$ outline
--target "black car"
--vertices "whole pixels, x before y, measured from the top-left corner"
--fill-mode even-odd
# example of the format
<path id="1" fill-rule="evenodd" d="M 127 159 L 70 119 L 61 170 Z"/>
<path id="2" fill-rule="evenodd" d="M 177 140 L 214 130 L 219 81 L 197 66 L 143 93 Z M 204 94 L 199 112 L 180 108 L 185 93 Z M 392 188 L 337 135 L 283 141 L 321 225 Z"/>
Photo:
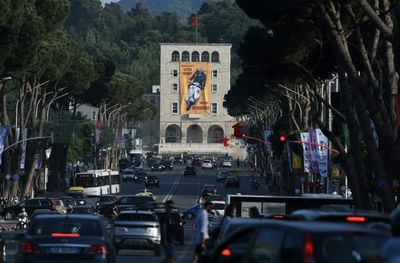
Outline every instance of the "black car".
<path id="1" fill-rule="evenodd" d="M 18 263 L 26 262 L 37 263 L 54 262 L 88 262 L 111 263 L 115 263 L 115 250 L 112 244 L 111 238 L 107 231 L 103 221 L 98 216 L 90 215 L 38 215 L 31 223 L 25 235 L 21 241 L 14 261 Z"/>
<path id="2" fill-rule="evenodd" d="M 232 187 L 234 187 L 239 188 L 240 186 L 240 181 L 238 177 L 234 176 L 228 176 L 225 181 L 225 188 Z"/>
<path id="3" fill-rule="evenodd" d="M 96 213 L 95 208 L 93 206 L 89 205 L 82 205 L 78 206 L 74 206 L 71 210 L 70 214 L 87 214 L 92 215 Z"/>
<path id="4" fill-rule="evenodd" d="M 48 198 L 42 197 L 44 198 L 35 198 L 26 200 L 16 205 L 4 207 L 0 214 L 3 217 L 7 220 L 10 220 L 17 217 L 18 215 L 22 210 L 24 207 L 27 213 L 30 217 L 36 209 L 49 209 L 52 211 L 56 211 L 56 206 L 55 201 L 52 200 Z"/>
<path id="5" fill-rule="evenodd" d="M 165 170 L 165 166 L 161 163 L 157 162 L 154 162 L 151 167 L 151 171 L 161 171 Z"/>
<path id="6" fill-rule="evenodd" d="M 160 211 L 164 211 L 165 207 L 165 202 L 148 202 L 150 203 L 146 203 L 144 207 L 145 210 L 148 210 L 152 211 L 156 210 Z"/>
<path id="7" fill-rule="evenodd" d="M 114 195 L 102 195 L 97 199 L 96 204 L 96 209 L 98 213 L 103 215 L 104 214 L 108 214 L 106 213 L 108 212 L 104 211 L 107 206 L 109 208 L 117 199 L 118 198 Z"/>
<path id="8" fill-rule="evenodd" d="M 186 166 L 184 173 L 184 176 L 195 176 L 197 175 L 197 171 L 196 167 L 192 166 Z"/>
<path id="9" fill-rule="evenodd" d="M 85 193 L 78 191 L 70 191 L 69 193 L 68 191 L 68 196 L 70 196 L 74 199 L 75 203 L 75 205 L 85 205 L 86 203 L 86 199 L 87 197 Z"/>
<path id="10" fill-rule="evenodd" d="M 177 212 L 172 211 L 170 213 L 173 225 L 174 231 L 173 229 L 174 236 L 174 240 L 178 242 L 179 245 L 184 245 L 184 223 L 185 223 L 180 214 Z M 164 214 L 164 212 L 162 211 L 156 210 L 156 214 L 158 218 L 161 218 Z"/>
<path id="11" fill-rule="evenodd" d="M 163 160 L 161 163 L 164 167 L 164 169 L 171 170 L 173 170 L 173 166 L 172 161 L 167 160 Z"/>
<path id="12" fill-rule="evenodd" d="M 156 176 L 152 175 L 148 176 L 147 175 L 145 182 L 145 187 L 154 186 L 158 188 L 160 188 L 160 178 Z"/>
<path id="13" fill-rule="evenodd" d="M 137 169 L 135 170 L 134 181 L 136 183 L 141 182 L 145 182 L 145 178 L 147 177 L 147 174 L 145 170 L 143 169 Z"/>

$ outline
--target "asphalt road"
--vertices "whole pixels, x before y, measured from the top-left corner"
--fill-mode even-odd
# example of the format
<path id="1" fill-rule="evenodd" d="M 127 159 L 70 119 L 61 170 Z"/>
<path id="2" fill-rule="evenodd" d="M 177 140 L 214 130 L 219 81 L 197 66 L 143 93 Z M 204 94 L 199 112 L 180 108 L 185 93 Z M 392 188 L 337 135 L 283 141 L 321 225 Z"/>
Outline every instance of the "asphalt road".
<path id="1" fill-rule="evenodd" d="M 152 172 L 147 168 L 149 174 L 159 175 L 161 184 L 159 189 L 154 188 L 147 189 L 157 195 L 157 201 L 164 201 L 168 199 L 174 200 L 175 204 L 181 211 L 196 204 L 200 191 L 204 184 L 213 184 L 217 185 L 219 194 L 223 195 L 239 193 L 244 194 L 256 194 L 250 187 L 249 169 L 232 167 L 232 169 L 239 170 L 241 180 L 241 184 L 239 189 L 232 188 L 226 189 L 222 183 L 216 183 L 216 176 L 219 170 L 226 170 L 226 168 L 209 169 L 205 170 L 199 169 L 196 177 L 183 177 L 184 165 L 176 165 L 172 171 Z M 176 263 L 190 263 L 194 252 L 194 246 L 192 242 L 194 233 L 193 228 L 193 221 L 187 221 L 185 225 L 185 246 L 177 246 L 176 255 Z M 117 258 L 117 263 L 127 263 L 132 261 L 149 263 L 158 262 L 162 262 L 163 257 L 156 257 L 152 251 L 130 250 L 122 250 Z M 14 231 L 2 234 L 6 240 L 7 262 L 14 262 L 14 257 L 18 244 L 18 237 L 21 233 Z M 125 182 L 121 184 L 120 194 L 134 194 L 144 189 L 144 183 L 136 184 L 133 182 Z M 7 222 L 0 222 L 0 224 L 10 227 L 17 223 L 9 221 Z M 258 190 L 258 194 L 265 193 L 265 187 Z M 88 201 L 94 203 L 94 199 Z"/>

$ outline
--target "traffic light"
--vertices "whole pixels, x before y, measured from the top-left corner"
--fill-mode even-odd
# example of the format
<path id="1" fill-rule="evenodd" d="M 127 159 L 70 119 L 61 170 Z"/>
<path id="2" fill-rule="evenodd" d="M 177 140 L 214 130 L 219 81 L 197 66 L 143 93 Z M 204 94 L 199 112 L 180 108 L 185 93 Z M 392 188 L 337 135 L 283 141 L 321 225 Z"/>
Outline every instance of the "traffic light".
<path id="1" fill-rule="evenodd" d="M 285 142 L 286 140 L 286 135 L 281 134 L 279 137 L 279 141 L 281 142 Z"/>
<path id="2" fill-rule="evenodd" d="M 234 128 L 234 133 L 233 135 L 237 138 L 241 138 L 245 135 L 244 134 L 240 129 L 242 126 L 241 127 L 240 123 L 237 123 L 231 127 Z"/>
<path id="3" fill-rule="evenodd" d="M 223 140 L 223 143 L 224 147 L 228 147 L 229 145 L 229 139 L 225 136 Z"/>
<path id="4" fill-rule="evenodd" d="M 284 146 L 286 142 L 286 135 L 282 134 L 278 135 L 272 134 L 268 137 L 268 139 L 271 143 L 272 149 L 274 153 L 275 154 L 279 156 L 281 155 L 284 148 Z"/>

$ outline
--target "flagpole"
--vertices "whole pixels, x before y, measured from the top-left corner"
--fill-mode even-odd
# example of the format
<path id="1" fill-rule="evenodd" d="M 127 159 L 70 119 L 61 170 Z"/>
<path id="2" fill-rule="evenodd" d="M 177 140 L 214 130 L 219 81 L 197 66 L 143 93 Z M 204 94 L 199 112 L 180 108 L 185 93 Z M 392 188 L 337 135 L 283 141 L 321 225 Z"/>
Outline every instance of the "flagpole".
<path id="1" fill-rule="evenodd" d="M 196 20 L 195 33 L 195 42 L 197 45 L 198 40 L 197 42 L 197 26 L 198 28 L 197 24 L 198 24 Z"/>

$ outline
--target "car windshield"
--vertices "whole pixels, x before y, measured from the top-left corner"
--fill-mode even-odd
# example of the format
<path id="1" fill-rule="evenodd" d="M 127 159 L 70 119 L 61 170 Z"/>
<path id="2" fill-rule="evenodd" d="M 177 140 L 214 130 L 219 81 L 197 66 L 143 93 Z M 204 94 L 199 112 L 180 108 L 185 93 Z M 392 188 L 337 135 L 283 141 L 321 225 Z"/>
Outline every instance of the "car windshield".
<path id="1" fill-rule="evenodd" d="M 101 196 L 98 201 L 99 202 L 110 202 L 115 201 L 115 197 L 111 196 Z"/>
<path id="2" fill-rule="evenodd" d="M 139 205 L 154 201 L 153 198 L 145 196 L 134 196 L 132 197 L 124 197 L 120 199 L 118 203 L 121 205 Z"/>
<path id="3" fill-rule="evenodd" d="M 386 239 L 386 237 L 384 236 L 360 233 L 330 233 L 328 234 L 320 234 L 313 237 L 317 262 L 341 263 L 344 262 L 355 262 L 354 255 L 356 252 L 360 255 L 362 259 L 374 258 L 378 253 L 380 248 Z"/>
<path id="4" fill-rule="evenodd" d="M 225 209 L 225 205 L 221 203 L 214 203 L 213 205 L 213 209 L 218 210 L 224 210 Z"/>
<path id="5" fill-rule="evenodd" d="M 153 215 L 149 214 L 141 214 L 131 213 L 127 213 L 125 214 L 120 214 L 117 219 L 117 220 L 124 221 L 156 221 L 155 217 Z"/>
<path id="6" fill-rule="evenodd" d="M 85 207 L 76 207 L 70 212 L 73 214 L 93 214 L 94 212 L 95 211 L 91 208 Z"/>
<path id="7" fill-rule="evenodd" d="M 84 218 L 58 217 L 50 217 L 46 218 L 36 218 L 33 222 L 28 231 L 28 235 L 51 236 L 60 236 L 64 234 L 74 234 L 77 236 L 102 236 L 102 232 L 100 224 L 98 220 Z"/>
<path id="8" fill-rule="evenodd" d="M 68 195 L 76 199 L 84 199 L 85 197 L 84 193 L 80 192 L 69 192 Z"/>

